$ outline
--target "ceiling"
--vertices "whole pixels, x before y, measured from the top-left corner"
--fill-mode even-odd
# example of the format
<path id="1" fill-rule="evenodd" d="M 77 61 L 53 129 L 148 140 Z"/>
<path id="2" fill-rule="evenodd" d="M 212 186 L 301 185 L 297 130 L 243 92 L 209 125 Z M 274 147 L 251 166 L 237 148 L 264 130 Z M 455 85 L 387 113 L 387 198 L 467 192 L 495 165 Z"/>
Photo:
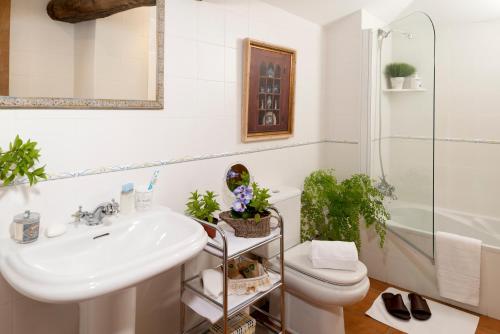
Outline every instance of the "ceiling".
<path id="1" fill-rule="evenodd" d="M 500 18 L 500 0 L 262 0 L 272 5 L 283 9 L 289 12 L 313 22 L 323 25 L 327 24 L 359 10 L 364 9 L 373 15 L 386 22 L 390 22 L 402 14 L 419 10 L 427 12 L 438 22 L 475 21 L 485 21 Z"/>

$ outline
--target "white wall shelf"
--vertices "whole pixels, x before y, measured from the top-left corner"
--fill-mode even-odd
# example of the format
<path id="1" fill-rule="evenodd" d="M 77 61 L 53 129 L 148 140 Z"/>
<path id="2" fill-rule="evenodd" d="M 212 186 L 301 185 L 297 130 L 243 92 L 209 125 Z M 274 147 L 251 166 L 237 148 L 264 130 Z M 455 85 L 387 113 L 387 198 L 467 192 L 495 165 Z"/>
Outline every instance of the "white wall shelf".
<path id="1" fill-rule="evenodd" d="M 384 92 L 389 93 L 397 93 L 414 92 L 425 92 L 428 90 L 424 88 L 420 88 L 418 89 L 383 89 Z"/>

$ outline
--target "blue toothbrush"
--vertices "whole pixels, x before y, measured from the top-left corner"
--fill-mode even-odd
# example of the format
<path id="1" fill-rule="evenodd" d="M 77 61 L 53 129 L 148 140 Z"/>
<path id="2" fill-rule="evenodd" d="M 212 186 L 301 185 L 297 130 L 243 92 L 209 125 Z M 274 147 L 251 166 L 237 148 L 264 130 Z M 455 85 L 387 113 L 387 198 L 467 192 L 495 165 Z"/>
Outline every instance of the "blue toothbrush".
<path id="1" fill-rule="evenodd" d="M 152 191 L 154 186 L 156 183 L 158 178 L 159 172 L 159 170 L 155 170 L 152 178 L 149 184 L 147 189 L 148 191 Z"/>

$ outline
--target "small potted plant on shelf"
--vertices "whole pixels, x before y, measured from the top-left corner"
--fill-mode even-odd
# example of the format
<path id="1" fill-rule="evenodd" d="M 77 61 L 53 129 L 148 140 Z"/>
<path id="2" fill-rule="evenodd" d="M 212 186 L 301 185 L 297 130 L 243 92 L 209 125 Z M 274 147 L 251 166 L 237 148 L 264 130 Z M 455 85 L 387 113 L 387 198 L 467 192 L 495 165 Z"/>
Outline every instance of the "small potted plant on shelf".
<path id="1" fill-rule="evenodd" d="M 208 191 L 203 195 L 198 193 L 198 191 L 193 191 L 186 205 L 186 213 L 198 219 L 203 220 L 207 222 L 215 225 L 218 223 L 218 219 L 214 217 L 214 213 L 220 210 L 220 206 L 215 197 L 217 196 L 214 192 Z M 216 234 L 216 229 L 208 226 L 204 225 L 204 228 L 210 238 L 215 238 Z"/>
<path id="2" fill-rule="evenodd" d="M 406 63 L 391 63 L 386 66 L 385 72 L 386 76 L 390 79 L 391 87 L 393 89 L 403 89 L 405 78 L 410 76 L 414 74 L 416 70 L 414 66 Z"/>
<path id="3" fill-rule="evenodd" d="M 246 173 L 242 177 L 239 185 L 232 191 L 235 198 L 230 211 L 223 212 L 218 216 L 231 226 L 235 231 L 235 236 L 240 237 L 251 238 L 264 237 L 270 235 L 270 224 L 271 214 L 268 210 L 270 204 L 268 200 L 270 196 L 268 189 L 259 187 L 257 183 L 250 183 L 250 179 Z"/>

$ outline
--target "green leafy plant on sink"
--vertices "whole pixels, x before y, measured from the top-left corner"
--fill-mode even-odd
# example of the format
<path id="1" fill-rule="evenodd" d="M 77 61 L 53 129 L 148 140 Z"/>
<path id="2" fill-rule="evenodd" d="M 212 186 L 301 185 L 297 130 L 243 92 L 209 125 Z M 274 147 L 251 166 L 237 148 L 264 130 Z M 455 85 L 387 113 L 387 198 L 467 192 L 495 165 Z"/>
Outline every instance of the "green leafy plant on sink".
<path id="1" fill-rule="evenodd" d="M 386 221 L 391 217 L 383 204 L 383 195 L 373 185 L 371 180 L 367 175 L 357 174 L 339 183 L 336 178 L 332 169 L 315 171 L 305 179 L 302 197 L 301 220 L 301 237 L 303 241 L 312 239 L 327 240 L 354 241 L 359 250 L 361 248 L 360 231 L 360 220 L 363 219 L 367 227 L 373 226 L 379 237 L 379 245 L 383 248 L 386 232 Z"/>
<path id="2" fill-rule="evenodd" d="M 35 167 L 40 157 L 40 149 L 37 148 L 37 142 L 29 140 L 25 142 L 17 135 L 13 142 L 9 143 L 9 150 L 3 151 L 0 147 L 0 180 L 3 186 L 8 186 L 18 178 L 21 177 L 27 177 L 31 186 L 35 184 L 41 179 L 46 179 L 45 166 L 39 167 Z"/>

